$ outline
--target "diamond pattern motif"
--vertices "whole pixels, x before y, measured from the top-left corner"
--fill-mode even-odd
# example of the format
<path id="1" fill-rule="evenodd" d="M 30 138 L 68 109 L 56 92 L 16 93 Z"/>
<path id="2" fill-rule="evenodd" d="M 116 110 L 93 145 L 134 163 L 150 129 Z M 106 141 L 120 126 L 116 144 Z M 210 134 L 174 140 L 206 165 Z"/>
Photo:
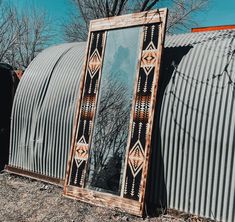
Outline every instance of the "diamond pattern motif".
<path id="1" fill-rule="evenodd" d="M 134 177 L 137 175 L 142 168 L 145 158 L 145 156 L 143 148 L 139 140 L 138 140 L 132 148 L 129 153 L 129 157 L 128 159 L 130 168 Z"/>
<path id="2" fill-rule="evenodd" d="M 87 145 L 85 138 L 83 137 L 85 136 L 81 137 L 76 146 L 75 151 L 76 149 L 75 159 L 86 160 L 88 157 L 88 143 Z"/>
<path id="3" fill-rule="evenodd" d="M 142 53 L 141 64 L 141 66 L 144 70 L 146 74 L 146 75 L 150 75 L 149 74 L 154 67 L 156 62 L 157 56 L 157 51 L 153 43 L 151 41 L 150 43 L 147 47 Z"/>
<path id="4" fill-rule="evenodd" d="M 96 49 L 91 56 L 89 61 L 88 68 L 89 72 L 91 77 L 93 78 L 93 77 L 97 72 L 100 69 L 101 65 L 101 58 L 99 53 L 97 49 Z"/>
<path id="5" fill-rule="evenodd" d="M 157 56 L 157 52 L 155 51 L 144 51 L 142 57 L 142 62 L 141 66 L 143 67 L 144 66 L 154 66 L 156 61 Z"/>

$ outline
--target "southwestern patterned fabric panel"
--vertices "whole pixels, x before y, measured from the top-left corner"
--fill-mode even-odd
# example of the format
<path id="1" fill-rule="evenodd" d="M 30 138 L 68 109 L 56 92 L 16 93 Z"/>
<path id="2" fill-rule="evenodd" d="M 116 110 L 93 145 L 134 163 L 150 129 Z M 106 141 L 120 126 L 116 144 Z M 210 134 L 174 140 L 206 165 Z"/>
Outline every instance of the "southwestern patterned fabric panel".
<path id="1" fill-rule="evenodd" d="M 142 187 L 141 186 L 141 182 L 146 156 L 146 140 L 149 124 L 149 116 L 152 93 L 154 83 L 153 81 L 155 73 L 155 67 L 157 56 L 158 40 L 159 32 L 158 28 L 158 24 L 153 24 L 144 26 L 144 35 L 141 62 L 138 78 L 138 83 L 136 95 L 136 100 L 134 108 L 133 125 L 132 123 L 131 140 L 129 146 L 128 161 L 125 181 L 124 192 L 124 197 L 135 200 L 139 200 Z"/>
<path id="2" fill-rule="evenodd" d="M 84 179 L 86 171 L 86 166 L 88 158 L 88 144 L 90 139 L 94 116 L 95 112 L 97 95 L 101 70 L 105 33 L 104 31 L 100 32 L 91 32 L 89 54 L 87 65 L 86 75 L 83 92 L 81 103 L 80 114 L 80 118 L 78 124 L 77 139 L 77 143 L 75 148 L 74 146 L 74 153 L 72 161 L 72 168 L 69 183 L 74 186 L 83 187 L 84 183 Z"/>

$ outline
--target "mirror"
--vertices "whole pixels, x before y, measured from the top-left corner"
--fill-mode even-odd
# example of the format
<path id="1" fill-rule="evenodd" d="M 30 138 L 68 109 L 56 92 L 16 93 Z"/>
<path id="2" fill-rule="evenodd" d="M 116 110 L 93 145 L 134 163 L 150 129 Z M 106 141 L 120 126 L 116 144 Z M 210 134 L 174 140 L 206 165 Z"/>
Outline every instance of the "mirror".
<path id="1" fill-rule="evenodd" d="M 101 80 L 94 126 L 90 151 L 89 170 L 89 174 L 86 186 L 97 191 L 110 192 L 117 195 L 120 195 L 125 158 L 128 136 L 130 117 L 134 91 L 134 85 L 136 78 L 138 58 L 140 51 L 140 42 L 141 26 L 132 28 L 113 30 L 107 32 L 106 43 L 103 66 L 101 73 Z"/>
<path id="2" fill-rule="evenodd" d="M 158 84 L 167 13 L 167 9 L 160 9 L 151 11 L 94 20 L 90 24 L 86 56 L 76 114 L 73 136 L 64 189 L 65 195 L 88 203 L 122 210 L 141 217 L 144 212 L 148 170 L 150 155 L 151 137 Z"/>

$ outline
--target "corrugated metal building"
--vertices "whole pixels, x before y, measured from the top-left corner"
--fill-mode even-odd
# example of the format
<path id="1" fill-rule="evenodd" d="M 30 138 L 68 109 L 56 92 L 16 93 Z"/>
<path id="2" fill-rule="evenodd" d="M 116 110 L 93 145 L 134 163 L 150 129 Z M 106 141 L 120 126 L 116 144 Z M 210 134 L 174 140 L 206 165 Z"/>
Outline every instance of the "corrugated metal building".
<path id="1" fill-rule="evenodd" d="M 151 169 L 151 183 L 149 190 L 151 201 L 166 207 L 222 221 L 235 221 L 235 134 L 235 30 L 182 34 L 167 37 L 165 47 L 155 120 L 155 125 L 153 133 L 153 151 Z M 30 64 L 21 81 L 16 94 L 12 114 L 10 157 L 10 166 L 57 179 L 64 179 L 67 159 L 70 145 L 75 107 L 84 55 L 85 43 L 75 43 L 52 47 L 44 51 Z"/>
<path id="2" fill-rule="evenodd" d="M 36 57 L 26 70 L 21 80 L 15 96 L 12 112 L 11 133 L 10 150 L 9 165 L 24 170 L 37 173 L 51 177 L 61 179 L 65 178 L 65 173 L 66 163 L 71 141 L 72 125 L 75 112 L 76 100 L 78 93 L 80 76 L 83 60 L 85 47 L 85 43 L 77 43 L 73 44 L 65 44 L 49 48 L 45 50 Z"/>

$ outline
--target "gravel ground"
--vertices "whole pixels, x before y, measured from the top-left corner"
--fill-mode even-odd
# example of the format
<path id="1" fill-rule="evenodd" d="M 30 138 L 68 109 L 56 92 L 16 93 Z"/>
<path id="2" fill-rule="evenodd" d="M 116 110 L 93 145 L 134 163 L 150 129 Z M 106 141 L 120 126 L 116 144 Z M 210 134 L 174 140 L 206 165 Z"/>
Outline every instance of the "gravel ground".
<path id="1" fill-rule="evenodd" d="M 60 222 L 64 221 L 73 222 L 102 222 L 125 221 L 144 221 L 154 222 L 156 221 L 171 222 L 192 221 L 194 222 L 203 221 L 196 218 L 187 218 L 187 219 L 169 215 L 162 215 L 158 217 L 143 219 L 126 214 L 121 213 L 116 211 L 90 205 L 66 198 L 62 194 L 62 188 L 26 178 L 3 173 L 4 174 L 0 174 L 0 222 L 37 222 L 45 221 Z"/>

